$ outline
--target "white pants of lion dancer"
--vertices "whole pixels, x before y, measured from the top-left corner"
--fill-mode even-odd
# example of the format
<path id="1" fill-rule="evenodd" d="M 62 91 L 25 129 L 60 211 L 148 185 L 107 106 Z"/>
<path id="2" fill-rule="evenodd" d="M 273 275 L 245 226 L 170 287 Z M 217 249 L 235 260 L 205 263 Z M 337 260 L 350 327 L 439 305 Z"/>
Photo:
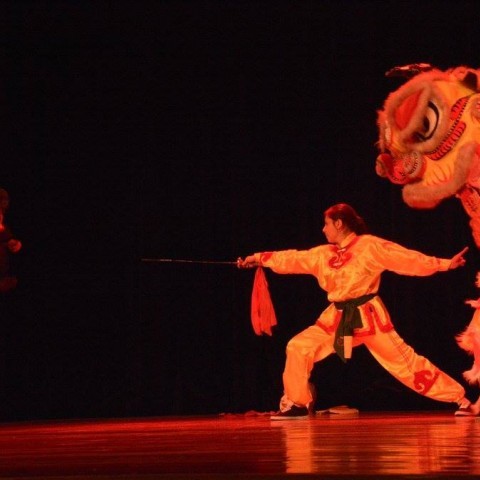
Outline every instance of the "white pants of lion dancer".
<path id="1" fill-rule="evenodd" d="M 460 404 L 465 397 L 465 390 L 459 383 L 439 369 L 426 358 L 418 354 L 397 334 L 379 297 L 375 297 L 372 301 L 360 307 L 363 327 L 354 332 L 353 347 L 364 344 L 375 358 L 388 372 L 405 385 L 420 394 L 435 400 Z M 307 406 L 312 402 L 312 395 L 308 383 L 314 363 L 320 361 L 334 352 L 334 336 L 341 314 L 332 303 L 313 326 L 309 327 L 291 339 L 286 348 L 286 362 L 283 375 L 284 395 L 280 404 L 281 411 L 287 409 L 292 405 Z"/>

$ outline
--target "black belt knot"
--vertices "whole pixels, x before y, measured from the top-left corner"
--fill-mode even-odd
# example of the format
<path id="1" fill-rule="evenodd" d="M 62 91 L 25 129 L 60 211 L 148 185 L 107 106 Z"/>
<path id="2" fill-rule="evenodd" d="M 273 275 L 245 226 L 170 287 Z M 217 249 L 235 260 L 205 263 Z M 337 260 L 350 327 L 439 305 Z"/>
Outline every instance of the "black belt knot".
<path id="1" fill-rule="evenodd" d="M 335 333 L 334 348 L 337 354 L 339 355 L 343 362 L 346 362 L 344 347 L 344 337 L 349 336 L 353 336 L 353 332 L 355 328 L 361 328 L 363 325 L 358 307 L 367 302 L 376 296 L 376 294 L 368 294 L 355 298 L 339 302 L 334 302 L 336 309 L 342 311 L 342 315 L 338 326 Z"/>

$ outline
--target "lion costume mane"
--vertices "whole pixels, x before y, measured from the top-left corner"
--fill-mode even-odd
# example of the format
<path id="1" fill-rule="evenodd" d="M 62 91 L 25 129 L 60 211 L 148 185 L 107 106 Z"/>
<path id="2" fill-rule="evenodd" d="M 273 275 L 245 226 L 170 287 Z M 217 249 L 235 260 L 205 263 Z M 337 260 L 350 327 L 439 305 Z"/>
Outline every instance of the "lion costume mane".
<path id="1" fill-rule="evenodd" d="M 376 161 L 376 171 L 379 176 L 389 179 L 392 183 L 402 185 L 402 196 L 405 203 L 411 207 L 421 209 L 433 209 L 443 200 L 453 196 L 458 197 L 470 219 L 470 226 L 475 244 L 480 249 L 480 71 L 462 65 L 442 72 L 428 64 L 423 63 L 394 68 L 385 74 L 391 76 L 404 76 L 408 81 L 387 97 L 382 110 L 378 111 L 377 124 L 379 131 L 378 147 L 380 151 Z M 472 368 L 464 372 L 464 378 L 471 384 L 480 384 L 480 309 L 476 309 L 474 316 L 469 326 L 456 337 L 459 346 L 474 357 Z"/>

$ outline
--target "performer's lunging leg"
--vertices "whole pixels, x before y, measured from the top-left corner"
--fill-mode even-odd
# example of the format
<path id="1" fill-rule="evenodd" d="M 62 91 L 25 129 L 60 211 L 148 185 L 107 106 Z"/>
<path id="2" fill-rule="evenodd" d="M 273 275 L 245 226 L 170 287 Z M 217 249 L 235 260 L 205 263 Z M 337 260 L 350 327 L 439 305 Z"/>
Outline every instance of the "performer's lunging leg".
<path id="1" fill-rule="evenodd" d="M 409 388 L 422 395 L 438 401 L 456 403 L 460 406 L 455 415 L 478 415 L 477 408 L 465 396 L 465 390 L 458 382 L 442 371 L 426 358 L 418 354 L 399 336 L 394 329 L 386 333 L 380 332 L 365 338 L 364 343 L 379 363 L 392 375 Z"/>
<path id="2" fill-rule="evenodd" d="M 295 336 L 288 343 L 286 349 L 286 361 L 283 375 L 284 393 L 280 403 L 280 411 L 286 411 L 293 405 L 303 408 L 308 408 L 312 401 L 312 392 L 309 386 L 309 378 L 315 362 L 322 360 L 329 355 L 334 352 L 333 345 L 333 336 L 328 334 L 320 327 L 313 325 Z"/>

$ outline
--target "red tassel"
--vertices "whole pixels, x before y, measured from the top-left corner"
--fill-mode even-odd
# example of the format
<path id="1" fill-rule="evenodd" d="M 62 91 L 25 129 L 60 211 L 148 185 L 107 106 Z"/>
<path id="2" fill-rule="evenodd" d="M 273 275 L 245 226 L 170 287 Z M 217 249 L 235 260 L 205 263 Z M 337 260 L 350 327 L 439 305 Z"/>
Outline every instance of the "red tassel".
<path id="1" fill-rule="evenodd" d="M 276 316 L 269 292 L 267 280 L 263 268 L 258 267 L 255 274 L 252 296 L 251 307 L 251 320 L 254 331 L 256 335 L 266 334 L 270 336 L 272 335 L 272 327 L 277 325 Z"/>

